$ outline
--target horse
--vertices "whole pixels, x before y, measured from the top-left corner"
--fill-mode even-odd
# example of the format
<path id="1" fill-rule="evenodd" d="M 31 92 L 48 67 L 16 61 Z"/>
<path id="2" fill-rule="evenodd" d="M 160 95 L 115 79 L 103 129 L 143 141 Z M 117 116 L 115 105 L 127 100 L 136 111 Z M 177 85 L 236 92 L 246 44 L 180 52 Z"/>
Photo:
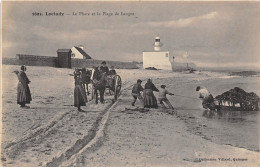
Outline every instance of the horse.
<path id="1" fill-rule="evenodd" d="M 97 105 L 98 103 L 98 90 L 100 94 L 100 102 L 103 103 L 104 103 L 104 95 L 106 87 L 106 73 L 100 73 L 97 68 L 95 68 L 92 73 L 92 78 L 93 78 L 92 82 L 94 90 L 95 102 Z"/>
<path id="2" fill-rule="evenodd" d="M 91 82 L 91 70 L 85 69 L 87 68 L 83 68 L 81 69 L 82 75 L 81 73 L 84 90 L 85 88 L 87 90 L 87 94 L 89 95 L 88 84 L 92 83 Z"/>
<path id="3" fill-rule="evenodd" d="M 100 94 L 100 102 L 103 103 L 104 101 L 104 94 L 106 89 L 108 88 L 111 96 L 111 91 L 113 92 L 114 96 L 114 101 L 116 101 L 119 95 L 119 93 L 121 89 L 122 81 L 120 76 L 118 75 L 108 75 L 107 73 L 103 73 L 98 70 L 98 67 L 96 67 L 91 71 L 91 75 L 90 79 L 92 82 L 92 92 L 93 98 L 96 98 L 96 103 L 98 103 L 98 97 L 97 90 L 99 90 Z"/>

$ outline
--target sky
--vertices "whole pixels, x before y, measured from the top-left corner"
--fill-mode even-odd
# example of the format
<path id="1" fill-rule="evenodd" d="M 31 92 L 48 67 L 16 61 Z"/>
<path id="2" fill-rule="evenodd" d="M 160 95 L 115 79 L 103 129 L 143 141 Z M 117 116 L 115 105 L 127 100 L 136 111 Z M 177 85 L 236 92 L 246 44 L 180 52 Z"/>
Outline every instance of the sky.
<path id="1" fill-rule="evenodd" d="M 161 51 L 170 51 L 170 54 L 175 57 L 175 61 L 182 62 L 193 62 L 198 66 L 203 67 L 248 68 L 260 68 L 260 2 L 167 2 L 56 2 L 52 1 L 48 2 L 8 2 L 2 2 L 2 27 L 2 51 L 3 57 L 14 58 L 16 54 L 24 54 L 48 56 L 57 56 L 57 49 L 69 49 L 74 46 L 83 45 L 86 52 L 94 59 L 99 59 L 121 61 L 142 61 L 142 51 L 153 51 L 153 43 L 156 36 L 160 37 L 163 44 Z M 46 13 L 55 13 L 63 12 L 64 16 L 46 16 Z M 32 16 L 34 12 L 43 14 L 41 16 Z M 81 12 L 91 14 L 89 15 L 80 15 Z M 130 14 L 128 15 L 121 14 L 121 12 Z"/>

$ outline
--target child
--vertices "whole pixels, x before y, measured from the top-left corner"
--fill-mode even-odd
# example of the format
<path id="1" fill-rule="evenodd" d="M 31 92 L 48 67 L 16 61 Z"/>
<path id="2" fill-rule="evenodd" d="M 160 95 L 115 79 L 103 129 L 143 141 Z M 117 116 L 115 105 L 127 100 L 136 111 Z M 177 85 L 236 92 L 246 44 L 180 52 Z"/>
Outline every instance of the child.
<path id="1" fill-rule="evenodd" d="M 141 95 L 140 91 L 143 91 L 143 87 L 141 85 L 142 81 L 139 79 L 138 78 L 137 82 L 133 87 L 132 91 L 132 95 L 134 99 L 132 103 L 132 106 L 134 106 L 137 99 L 138 98 L 141 102 L 143 106 L 143 97 Z"/>
<path id="2" fill-rule="evenodd" d="M 160 90 L 158 99 L 161 105 L 166 108 L 166 107 L 163 102 L 165 102 L 168 106 L 169 107 L 172 109 L 174 109 L 174 108 L 169 101 L 166 96 L 166 94 L 173 95 L 174 95 L 174 94 L 170 92 L 165 89 L 166 86 L 165 85 L 161 85 L 161 88 L 163 89 Z"/>

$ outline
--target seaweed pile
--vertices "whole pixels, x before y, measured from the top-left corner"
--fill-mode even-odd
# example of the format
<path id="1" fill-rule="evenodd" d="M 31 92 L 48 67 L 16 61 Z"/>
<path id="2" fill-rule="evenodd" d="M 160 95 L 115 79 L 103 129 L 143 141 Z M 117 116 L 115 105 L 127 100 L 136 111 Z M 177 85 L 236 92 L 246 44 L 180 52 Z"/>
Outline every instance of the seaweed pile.
<path id="1" fill-rule="evenodd" d="M 234 87 L 236 88 L 231 89 L 228 91 L 227 91 L 222 94 L 215 97 L 218 101 L 218 103 L 221 108 L 225 108 L 231 110 L 250 111 L 258 111 L 259 109 L 259 103 L 260 99 L 257 95 L 256 93 L 252 92 L 248 93 L 242 89 L 238 87 Z M 228 106 L 224 106 L 227 102 Z M 238 108 L 236 104 L 240 104 Z"/>

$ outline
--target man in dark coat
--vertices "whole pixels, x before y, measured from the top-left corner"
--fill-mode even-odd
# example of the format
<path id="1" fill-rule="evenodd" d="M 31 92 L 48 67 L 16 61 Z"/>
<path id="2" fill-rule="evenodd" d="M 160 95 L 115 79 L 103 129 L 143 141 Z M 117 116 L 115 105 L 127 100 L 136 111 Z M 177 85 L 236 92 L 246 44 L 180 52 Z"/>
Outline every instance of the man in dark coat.
<path id="1" fill-rule="evenodd" d="M 109 73 L 109 69 L 106 65 L 106 62 L 104 61 L 101 63 L 100 70 L 103 74 L 104 73 L 106 72 L 107 75 Z"/>
<path id="2" fill-rule="evenodd" d="M 142 81 L 139 79 L 138 79 L 136 84 L 133 86 L 132 91 L 132 95 L 134 99 L 132 103 L 132 106 L 134 106 L 137 99 L 138 98 L 141 102 L 143 106 L 143 98 L 140 92 L 143 91 L 143 87 L 141 85 Z"/>

